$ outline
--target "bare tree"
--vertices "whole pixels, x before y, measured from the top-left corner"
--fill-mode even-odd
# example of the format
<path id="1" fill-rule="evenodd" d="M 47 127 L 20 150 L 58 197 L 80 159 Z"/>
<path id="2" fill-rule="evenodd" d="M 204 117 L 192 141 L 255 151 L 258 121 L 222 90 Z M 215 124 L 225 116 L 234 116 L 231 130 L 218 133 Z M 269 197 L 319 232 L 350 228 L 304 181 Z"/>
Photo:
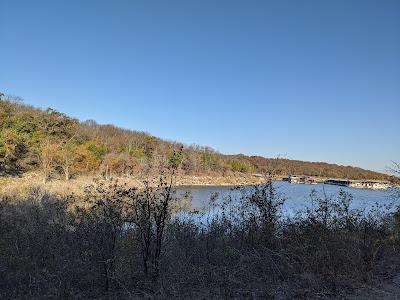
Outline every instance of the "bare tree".
<path id="1" fill-rule="evenodd" d="M 60 153 L 60 166 L 62 169 L 64 174 L 65 180 L 69 180 L 73 171 L 73 167 L 76 159 L 76 147 L 71 143 L 67 143 L 61 148 Z"/>
<path id="2" fill-rule="evenodd" d="M 146 180 L 143 192 L 139 192 L 135 189 L 130 189 L 126 195 L 130 200 L 130 207 L 127 216 L 127 221 L 134 225 L 139 230 L 139 238 L 141 246 L 144 271 L 146 275 L 152 274 L 153 279 L 158 279 L 160 272 L 160 262 L 164 239 L 164 234 L 166 226 L 172 215 L 172 205 L 177 199 L 174 195 L 174 191 L 173 187 L 176 173 L 180 162 L 179 158 L 181 154 L 174 151 L 173 157 L 170 164 L 167 176 L 162 172 L 155 186 Z"/>
<path id="3" fill-rule="evenodd" d="M 124 223 L 124 210 L 125 204 L 123 200 L 124 198 L 124 186 L 120 185 L 117 181 L 108 182 L 100 181 L 97 184 L 86 187 L 85 192 L 85 200 L 89 207 L 89 211 L 92 217 L 96 222 L 96 228 L 101 234 L 101 247 L 102 249 L 101 262 L 103 266 L 105 280 L 104 285 L 105 290 L 108 291 L 111 287 L 115 279 L 115 265 L 117 245 L 119 237 L 121 236 Z"/>
<path id="4" fill-rule="evenodd" d="M 55 169 L 56 159 L 56 158 L 58 154 L 59 148 L 58 144 L 55 144 L 48 141 L 46 141 L 41 145 L 40 158 L 40 163 L 43 176 L 43 183 L 46 183 Z"/>
<path id="5" fill-rule="evenodd" d="M 400 176 L 400 163 L 398 162 L 393 161 L 392 163 L 392 167 L 389 168 L 389 171 L 395 175 L 398 176 Z"/>
<path id="6" fill-rule="evenodd" d="M 390 172 L 394 175 L 393 178 L 392 183 L 399 186 L 400 184 L 400 163 L 398 162 L 393 161 L 392 164 L 392 165 L 389 169 Z M 398 188 L 399 189 L 395 189 L 394 196 L 395 199 L 400 199 L 400 189 Z M 399 225 L 400 223 L 400 218 L 399 216 Z M 400 216 L 400 213 L 398 215 Z"/>

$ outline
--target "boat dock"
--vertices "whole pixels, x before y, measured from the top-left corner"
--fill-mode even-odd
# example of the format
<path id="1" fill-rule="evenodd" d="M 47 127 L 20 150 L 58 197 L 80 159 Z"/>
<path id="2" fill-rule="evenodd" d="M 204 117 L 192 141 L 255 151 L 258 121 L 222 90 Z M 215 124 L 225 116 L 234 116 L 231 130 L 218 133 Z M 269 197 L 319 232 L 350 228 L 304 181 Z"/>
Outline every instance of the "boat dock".
<path id="1" fill-rule="evenodd" d="M 316 184 L 321 183 L 325 184 L 342 186 L 354 188 L 371 189 L 387 189 L 393 186 L 390 183 L 390 182 L 378 180 L 360 180 L 338 179 L 324 179 L 317 177 L 301 175 L 291 175 L 282 179 L 285 181 L 288 181 L 289 183 L 298 184 Z"/>
<path id="2" fill-rule="evenodd" d="M 284 181 L 288 181 L 289 183 L 304 184 L 312 184 L 323 183 L 323 180 L 317 177 L 301 175 L 293 175 L 283 178 Z"/>
<path id="3" fill-rule="evenodd" d="M 345 186 L 355 188 L 379 189 L 386 189 L 391 187 L 390 183 L 386 181 L 374 180 L 353 180 L 333 179 L 329 179 L 324 182 L 326 184 Z"/>

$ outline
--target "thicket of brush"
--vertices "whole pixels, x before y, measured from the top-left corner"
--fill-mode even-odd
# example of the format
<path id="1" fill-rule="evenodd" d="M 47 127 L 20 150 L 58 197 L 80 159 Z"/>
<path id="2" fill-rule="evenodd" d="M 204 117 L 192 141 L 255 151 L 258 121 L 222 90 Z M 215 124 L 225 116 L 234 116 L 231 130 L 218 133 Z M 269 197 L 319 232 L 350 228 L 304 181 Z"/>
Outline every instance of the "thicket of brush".
<path id="1" fill-rule="evenodd" d="M 241 189 L 241 200 L 229 196 L 220 202 L 213 196 L 205 212 L 195 213 L 188 211 L 176 195 L 169 177 L 162 176 L 156 185 L 147 184 L 145 189 L 140 191 L 114 182 L 98 182 L 87 188 L 84 199 L 69 198 L 59 199 L 34 188 L 27 199 L 1 199 L 0 204 L 0 298 L 42 299 L 47 298 L 135 298 L 139 297 L 160 298 L 310 298 L 318 295 L 337 296 L 363 284 L 373 284 L 387 257 L 394 257 L 399 249 L 400 215 L 396 210 L 381 212 L 378 208 L 367 211 L 349 209 L 352 196 L 342 191 L 335 199 L 313 193 L 309 210 L 289 219 L 282 216 L 281 210 L 284 200 L 274 188 L 273 182 L 267 180 L 264 185 Z"/>

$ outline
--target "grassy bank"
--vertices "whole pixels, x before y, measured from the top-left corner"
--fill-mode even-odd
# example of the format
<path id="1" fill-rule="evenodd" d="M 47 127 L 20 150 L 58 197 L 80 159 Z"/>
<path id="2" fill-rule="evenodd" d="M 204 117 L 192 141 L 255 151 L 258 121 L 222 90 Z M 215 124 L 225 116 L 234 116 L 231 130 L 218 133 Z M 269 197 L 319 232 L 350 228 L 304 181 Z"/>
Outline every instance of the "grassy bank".
<path id="1" fill-rule="evenodd" d="M 23 198 L 27 196 L 31 188 L 39 188 L 48 192 L 51 194 L 61 196 L 67 196 L 72 193 L 81 195 L 85 187 L 97 180 L 100 180 L 104 177 L 96 176 L 81 176 L 67 181 L 57 179 L 48 181 L 43 184 L 43 177 L 40 173 L 31 172 L 19 177 L 0 177 L 0 195 L 6 196 Z M 235 186 L 260 184 L 264 182 L 265 178 L 248 174 L 242 174 L 238 173 L 224 176 L 218 175 L 177 175 L 174 179 L 174 186 Z M 133 176 L 115 176 L 112 180 L 117 180 L 121 183 L 125 183 L 132 187 L 143 188 L 143 179 Z M 149 181 L 153 180 L 155 176 L 149 176 Z"/>

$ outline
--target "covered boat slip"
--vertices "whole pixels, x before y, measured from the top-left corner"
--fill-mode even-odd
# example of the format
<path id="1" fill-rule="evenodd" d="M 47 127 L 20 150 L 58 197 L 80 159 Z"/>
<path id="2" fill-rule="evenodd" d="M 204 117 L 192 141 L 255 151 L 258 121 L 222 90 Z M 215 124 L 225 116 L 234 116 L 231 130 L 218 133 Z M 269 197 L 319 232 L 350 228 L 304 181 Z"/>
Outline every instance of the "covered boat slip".
<path id="1" fill-rule="evenodd" d="M 381 189 L 387 189 L 387 188 L 391 187 L 390 183 L 385 181 L 373 180 L 350 180 L 334 179 L 330 179 L 323 182 L 326 184 L 337 185 L 350 187 L 355 188 L 360 188 Z"/>
<path id="2" fill-rule="evenodd" d="M 355 188 L 380 189 L 386 189 L 392 186 L 390 182 L 377 180 L 360 180 L 338 179 L 322 179 L 317 177 L 297 175 L 292 175 L 282 180 L 292 183 L 299 184 L 314 184 L 321 183 L 325 184 L 343 186 Z"/>

